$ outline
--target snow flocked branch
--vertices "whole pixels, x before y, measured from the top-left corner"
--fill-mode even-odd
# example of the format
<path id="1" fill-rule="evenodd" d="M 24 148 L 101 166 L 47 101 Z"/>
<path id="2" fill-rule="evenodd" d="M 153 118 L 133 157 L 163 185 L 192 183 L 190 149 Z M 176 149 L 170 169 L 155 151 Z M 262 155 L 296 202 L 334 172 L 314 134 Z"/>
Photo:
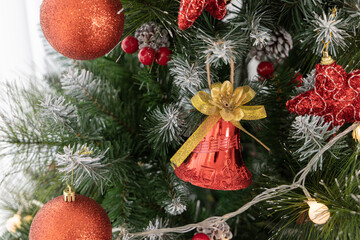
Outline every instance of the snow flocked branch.
<path id="1" fill-rule="evenodd" d="M 339 127 L 330 128 L 331 123 L 325 122 L 324 118 L 317 116 L 297 116 L 291 126 L 291 138 L 301 145 L 294 153 L 295 156 L 298 156 L 299 161 L 304 161 L 315 154 L 325 145 L 327 140 L 331 138 L 338 131 Z M 318 165 L 322 170 L 323 156 L 321 155 L 317 165 L 314 165 L 314 170 L 316 170 Z M 336 145 L 337 148 L 346 147 L 347 145 L 341 142 Z"/>
<path id="2" fill-rule="evenodd" d="M 117 232 L 121 231 L 121 235 L 119 235 L 123 240 L 127 240 L 132 239 L 138 237 L 151 237 L 152 240 L 159 239 L 163 239 L 164 235 L 170 233 L 184 233 L 189 232 L 199 227 L 206 227 L 227 221 L 229 219 L 241 214 L 254 205 L 260 202 L 264 201 L 280 196 L 293 190 L 297 188 L 301 188 L 308 199 L 312 199 L 308 191 L 305 186 L 305 180 L 307 176 L 310 172 L 313 167 L 317 164 L 321 156 L 335 144 L 346 135 L 358 127 L 360 123 L 355 123 L 349 127 L 330 140 L 330 141 L 315 154 L 305 167 L 296 174 L 293 180 L 293 183 L 289 185 L 281 185 L 273 188 L 267 189 L 258 195 L 254 197 L 251 201 L 247 203 L 237 210 L 229 213 L 222 216 L 217 216 L 208 218 L 201 222 L 173 228 L 161 228 L 160 224 L 157 228 L 153 223 L 151 228 L 147 228 L 144 232 L 132 233 L 127 232 L 124 228 L 114 228 L 112 232 Z"/>
<path id="3" fill-rule="evenodd" d="M 96 183 L 101 185 L 102 188 L 104 182 L 109 180 L 107 177 L 108 170 L 104 163 L 105 155 L 108 150 L 102 151 L 96 149 L 86 145 L 76 145 L 72 147 L 66 145 L 63 149 L 64 153 L 62 154 L 58 154 L 56 159 L 56 163 L 59 168 L 59 172 L 64 173 L 64 181 L 71 177 L 72 171 L 74 172 L 74 187 L 79 186 L 81 182 L 86 182 L 85 180 L 89 178 Z"/>

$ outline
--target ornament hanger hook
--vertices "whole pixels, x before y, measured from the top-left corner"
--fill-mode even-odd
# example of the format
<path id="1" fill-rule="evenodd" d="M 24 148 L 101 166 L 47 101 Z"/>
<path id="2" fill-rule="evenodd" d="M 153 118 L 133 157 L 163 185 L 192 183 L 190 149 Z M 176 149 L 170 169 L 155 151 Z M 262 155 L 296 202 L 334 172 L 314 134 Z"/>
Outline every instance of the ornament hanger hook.
<path id="1" fill-rule="evenodd" d="M 66 184 L 69 189 L 72 188 L 73 188 L 74 176 L 74 160 L 75 159 L 71 158 L 72 165 L 71 176 L 71 181 L 70 186 L 68 182 L 68 177 L 66 173 L 65 171 Z M 93 151 L 88 151 L 88 148 L 85 146 L 79 153 L 80 156 L 84 155 L 88 155 L 93 154 Z"/>
<path id="2" fill-rule="evenodd" d="M 71 180 L 71 184 L 68 184 L 68 178 L 66 173 L 65 171 L 66 181 L 67 189 L 66 189 L 63 191 L 64 199 L 65 202 L 74 202 L 75 200 L 75 190 L 73 188 L 74 170 L 74 160 L 72 159 L 71 158 L 72 162 L 72 169 Z"/>

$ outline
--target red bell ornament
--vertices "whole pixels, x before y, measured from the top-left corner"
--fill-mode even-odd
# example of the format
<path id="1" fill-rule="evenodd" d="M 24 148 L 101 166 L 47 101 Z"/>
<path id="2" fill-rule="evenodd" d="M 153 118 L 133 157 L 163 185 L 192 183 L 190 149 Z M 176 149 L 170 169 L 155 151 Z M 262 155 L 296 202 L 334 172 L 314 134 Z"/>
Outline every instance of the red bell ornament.
<path id="1" fill-rule="evenodd" d="M 237 190 L 246 188 L 252 184 L 252 175 L 243 162 L 240 149 L 241 149 L 240 138 L 240 130 L 234 126 L 231 122 L 225 121 L 221 118 L 212 128 L 194 150 L 180 166 L 175 168 L 176 175 L 181 179 L 192 184 L 200 187 L 218 190 Z"/>
<path id="2" fill-rule="evenodd" d="M 223 83 L 215 83 L 210 86 L 211 90 L 211 94 L 201 91 L 192 97 L 191 101 L 194 107 L 199 111 L 208 116 L 182 146 L 173 156 L 170 160 L 174 166 L 176 175 L 183 180 L 200 187 L 219 190 L 238 190 L 248 187 L 252 182 L 252 178 L 251 174 L 243 162 L 240 151 L 241 147 L 240 142 L 240 130 L 251 136 L 268 150 L 270 149 L 258 139 L 242 127 L 240 120 L 258 120 L 266 117 L 266 112 L 263 105 L 253 106 L 245 105 L 255 97 L 255 92 L 248 86 L 239 87 L 234 90 L 233 84 L 234 76 L 234 63 L 231 66 L 231 81 L 226 81 Z M 208 74 L 210 74 L 208 66 Z"/>

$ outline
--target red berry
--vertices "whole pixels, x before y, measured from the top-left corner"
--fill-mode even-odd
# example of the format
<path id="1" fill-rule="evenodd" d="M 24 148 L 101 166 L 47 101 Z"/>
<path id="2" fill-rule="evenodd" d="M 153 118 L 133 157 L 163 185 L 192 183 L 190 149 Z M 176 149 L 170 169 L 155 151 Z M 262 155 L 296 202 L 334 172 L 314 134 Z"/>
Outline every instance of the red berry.
<path id="1" fill-rule="evenodd" d="M 291 84 L 295 84 L 297 83 L 296 87 L 301 87 L 303 83 L 303 77 L 300 73 L 296 73 L 295 76 L 296 77 L 292 82 L 291 80 Z"/>
<path id="2" fill-rule="evenodd" d="M 121 46 L 124 51 L 125 52 L 130 54 L 135 53 L 138 49 L 138 41 L 135 37 L 131 36 L 127 36 L 121 43 Z"/>
<path id="3" fill-rule="evenodd" d="M 149 47 L 144 47 L 139 51 L 138 56 L 140 62 L 145 65 L 150 65 L 154 62 L 155 58 L 155 50 Z"/>
<path id="4" fill-rule="evenodd" d="M 202 233 L 197 233 L 197 234 L 193 236 L 192 240 L 210 240 L 210 239 L 206 234 Z"/>
<path id="5" fill-rule="evenodd" d="M 161 65 L 166 65 L 167 63 L 170 59 L 170 57 L 172 53 L 173 52 L 166 47 L 162 47 L 157 51 L 156 56 L 156 62 Z"/>
<path id="6" fill-rule="evenodd" d="M 273 64 L 271 62 L 265 61 L 263 62 L 262 62 L 258 65 L 257 70 L 258 74 L 266 79 L 269 79 L 273 77 L 274 69 Z"/>

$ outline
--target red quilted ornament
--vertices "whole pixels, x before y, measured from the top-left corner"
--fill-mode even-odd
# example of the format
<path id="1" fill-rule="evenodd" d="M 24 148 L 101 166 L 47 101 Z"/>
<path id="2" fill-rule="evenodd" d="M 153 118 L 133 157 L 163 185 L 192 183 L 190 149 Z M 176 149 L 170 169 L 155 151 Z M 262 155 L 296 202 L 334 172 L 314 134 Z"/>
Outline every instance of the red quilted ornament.
<path id="1" fill-rule="evenodd" d="M 332 126 L 340 126 L 346 123 L 351 123 L 356 121 L 360 121 L 360 70 L 355 70 L 348 74 L 344 71 L 343 67 L 335 63 L 325 65 L 317 64 L 316 69 L 315 78 L 316 80 L 314 88 L 295 97 L 287 102 L 286 107 L 292 113 L 300 115 L 315 115 L 324 117 L 326 122 L 332 122 Z"/>
<path id="2" fill-rule="evenodd" d="M 178 18 L 178 25 L 181 30 L 184 30 L 192 26 L 197 18 L 200 16 L 204 9 L 208 12 L 214 17 L 219 20 L 223 19 L 225 16 L 227 11 L 226 6 L 226 0 L 181 0 L 180 8 Z"/>

